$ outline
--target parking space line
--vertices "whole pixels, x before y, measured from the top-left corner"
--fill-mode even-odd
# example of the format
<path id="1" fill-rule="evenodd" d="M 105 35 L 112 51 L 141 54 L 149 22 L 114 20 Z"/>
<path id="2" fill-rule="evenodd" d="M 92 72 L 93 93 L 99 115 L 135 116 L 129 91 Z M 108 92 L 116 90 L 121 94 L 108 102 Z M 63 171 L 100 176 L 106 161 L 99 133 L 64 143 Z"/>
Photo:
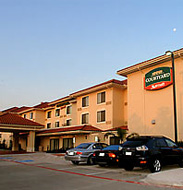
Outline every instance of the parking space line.
<path id="1" fill-rule="evenodd" d="M 2 159 L 2 161 L 12 162 L 28 166 L 31 166 L 40 168 L 49 170 L 54 171 L 70 174 L 81 176 L 93 178 L 99 179 L 112 181 L 116 182 L 120 182 L 134 184 L 146 186 L 150 186 L 163 188 L 167 187 L 165 188 L 170 188 L 183 189 L 183 186 L 169 185 L 163 185 L 151 184 L 143 182 L 133 181 L 129 180 L 117 179 L 106 177 L 97 176 L 90 174 L 86 174 L 75 172 L 59 169 L 50 168 L 50 167 L 41 166 L 33 164 L 29 164 L 20 162 L 18 162 L 11 160 Z"/>
<path id="2" fill-rule="evenodd" d="M 86 174 L 87 175 L 95 175 L 100 174 L 109 173 L 109 171 L 105 171 L 101 172 L 98 172 Z M 110 170 L 110 172 L 111 172 L 111 171 Z"/>

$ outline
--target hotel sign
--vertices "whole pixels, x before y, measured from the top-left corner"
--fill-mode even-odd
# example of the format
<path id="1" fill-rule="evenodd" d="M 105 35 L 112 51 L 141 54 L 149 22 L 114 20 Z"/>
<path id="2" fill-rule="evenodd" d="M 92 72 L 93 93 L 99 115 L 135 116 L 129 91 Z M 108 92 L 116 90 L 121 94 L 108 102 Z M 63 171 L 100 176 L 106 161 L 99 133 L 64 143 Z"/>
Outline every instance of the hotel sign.
<path id="1" fill-rule="evenodd" d="M 169 67 L 160 67 L 158 68 L 157 68 L 145 74 L 144 88 L 147 90 L 156 90 L 167 87 L 168 86 L 172 84 L 173 83 L 172 76 L 172 69 Z"/>

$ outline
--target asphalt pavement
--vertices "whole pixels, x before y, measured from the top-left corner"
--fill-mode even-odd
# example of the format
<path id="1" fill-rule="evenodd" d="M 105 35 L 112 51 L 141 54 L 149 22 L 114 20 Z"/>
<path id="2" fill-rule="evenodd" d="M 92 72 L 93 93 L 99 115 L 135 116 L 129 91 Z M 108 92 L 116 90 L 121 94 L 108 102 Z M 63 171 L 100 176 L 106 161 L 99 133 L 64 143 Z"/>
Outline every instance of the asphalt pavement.
<path id="1" fill-rule="evenodd" d="M 8 189 L 17 190 L 41 189 L 43 188 L 46 190 L 54 186 L 53 190 L 60 189 L 73 189 L 77 190 L 82 189 L 93 190 L 93 188 L 102 190 L 113 189 L 134 189 L 138 190 L 155 189 L 183 189 L 183 169 L 178 167 L 178 165 L 172 166 L 168 166 L 164 167 L 162 171 L 158 173 L 152 173 L 147 169 L 136 168 L 132 171 L 126 171 L 123 169 L 116 167 L 100 167 L 96 165 L 90 166 L 84 164 L 74 165 L 70 162 L 64 160 L 63 154 L 62 156 L 44 153 L 33 153 L 35 154 L 13 155 L 0 155 L 0 187 L 4 190 L 10 190 Z"/>

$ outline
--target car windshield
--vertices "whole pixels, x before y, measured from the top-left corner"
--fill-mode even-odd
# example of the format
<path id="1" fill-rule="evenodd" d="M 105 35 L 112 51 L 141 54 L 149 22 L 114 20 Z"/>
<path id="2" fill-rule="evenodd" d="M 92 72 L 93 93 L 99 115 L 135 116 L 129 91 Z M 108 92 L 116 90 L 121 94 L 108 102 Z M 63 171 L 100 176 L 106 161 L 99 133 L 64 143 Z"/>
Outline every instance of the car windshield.
<path id="1" fill-rule="evenodd" d="M 75 148 L 82 149 L 86 149 L 92 144 L 88 143 L 83 143 L 79 145 Z"/>
<path id="2" fill-rule="evenodd" d="M 108 146 L 102 149 L 103 150 L 119 150 L 119 147 L 122 147 L 119 145 L 112 145 Z"/>
<path id="3" fill-rule="evenodd" d="M 147 140 L 136 140 L 132 141 L 130 140 L 123 143 L 124 148 L 125 147 L 137 147 L 143 145 L 145 145 L 147 142 Z"/>

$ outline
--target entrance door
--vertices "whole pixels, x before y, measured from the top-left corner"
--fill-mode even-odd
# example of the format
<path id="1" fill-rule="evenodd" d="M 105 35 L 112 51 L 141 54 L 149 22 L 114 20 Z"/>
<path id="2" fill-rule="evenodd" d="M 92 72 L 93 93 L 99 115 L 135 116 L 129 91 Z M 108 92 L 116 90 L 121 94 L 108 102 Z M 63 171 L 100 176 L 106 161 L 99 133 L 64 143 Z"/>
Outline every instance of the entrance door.
<path id="1" fill-rule="evenodd" d="M 59 150 L 59 139 L 50 139 L 50 150 L 52 151 Z"/>
<path id="2" fill-rule="evenodd" d="M 120 138 L 118 137 L 110 137 L 110 145 L 116 145 L 120 144 Z"/>
<path id="3" fill-rule="evenodd" d="M 73 148 L 73 138 L 64 138 L 63 141 L 63 150 L 67 150 L 68 149 Z"/>

